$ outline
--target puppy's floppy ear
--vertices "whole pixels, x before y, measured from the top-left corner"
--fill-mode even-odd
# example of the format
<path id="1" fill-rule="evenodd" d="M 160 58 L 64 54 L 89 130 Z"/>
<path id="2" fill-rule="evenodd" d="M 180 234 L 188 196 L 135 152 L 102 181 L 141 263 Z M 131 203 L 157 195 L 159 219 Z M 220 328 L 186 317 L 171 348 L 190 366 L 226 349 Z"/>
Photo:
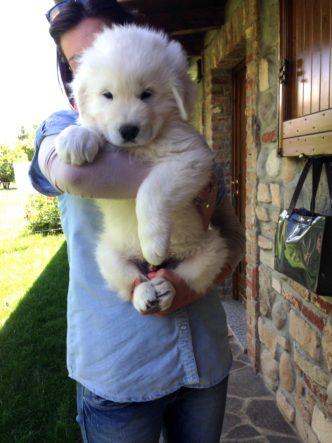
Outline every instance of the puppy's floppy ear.
<path id="1" fill-rule="evenodd" d="M 188 72 L 188 68 L 187 57 L 182 47 L 178 42 L 172 40 L 168 42 L 167 49 L 168 62 L 171 69 L 170 76 L 170 86 L 174 96 L 178 109 L 179 109 L 181 118 L 185 121 L 187 121 L 190 115 L 195 97 L 195 88 L 194 84 L 190 78 Z"/>
<path id="2" fill-rule="evenodd" d="M 76 105 L 77 106 L 80 120 L 87 123 L 89 118 L 88 116 L 86 103 L 87 101 L 87 91 L 85 83 L 77 78 L 71 84 Z"/>
<path id="3" fill-rule="evenodd" d="M 78 108 L 81 118 L 83 118 L 83 120 L 86 116 L 86 99 L 87 97 L 85 85 L 80 85 L 80 86 L 77 91 L 76 99 Z"/>
<path id="4" fill-rule="evenodd" d="M 174 82 L 171 82 L 171 89 L 172 91 L 179 110 L 180 111 L 180 115 L 182 119 L 182 120 L 187 121 L 188 119 L 188 114 L 185 108 L 184 101 L 179 92 L 179 89 L 181 89 L 172 83 Z"/>

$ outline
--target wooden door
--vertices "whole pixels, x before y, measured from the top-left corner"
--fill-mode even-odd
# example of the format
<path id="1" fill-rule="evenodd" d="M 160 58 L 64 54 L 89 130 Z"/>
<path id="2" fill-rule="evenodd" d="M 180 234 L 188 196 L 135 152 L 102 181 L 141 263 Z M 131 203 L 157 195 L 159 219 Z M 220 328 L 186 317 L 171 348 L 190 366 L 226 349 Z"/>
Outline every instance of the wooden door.
<path id="1" fill-rule="evenodd" d="M 232 76 L 232 192 L 232 201 L 233 205 L 242 225 L 245 226 L 246 178 L 246 121 L 245 114 L 246 92 L 246 69 L 243 62 L 234 69 Z M 242 259 L 233 276 L 233 298 L 245 302 L 246 298 L 246 272 L 245 259 Z"/>

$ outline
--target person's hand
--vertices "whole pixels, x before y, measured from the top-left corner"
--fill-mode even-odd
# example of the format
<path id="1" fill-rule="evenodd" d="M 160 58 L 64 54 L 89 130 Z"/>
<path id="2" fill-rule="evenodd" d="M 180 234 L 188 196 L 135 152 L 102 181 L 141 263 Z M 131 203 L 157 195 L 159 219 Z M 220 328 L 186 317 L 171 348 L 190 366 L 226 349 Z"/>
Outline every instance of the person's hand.
<path id="1" fill-rule="evenodd" d="M 193 302 L 203 296 L 203 294 L 199 294 L 192 290 L 182 278 L 172 270 L 168 269 L 161 269 L 155 272 L 151 272 L 148 274 L 148 278 L 151 279 L 158 277 L 169 281 L 173 286 L 175 290 L 175 296 L 172 303 L 171 307 L 163 311 L 157 308 L 153 308 L 141 314 L 144 315 L 156 314 L 160 316 L 166 316 L 187 305 Z M 132 288 L 132 294 L 135 288 L 135 287 L 142 283 L 141 279 L 138 276 L 133 283 Z"/>
<path id="2" fill-rule="evenodd" d="M 218 189 L 218 181 L 216 175 L 213 173 L 209 182 L 202 190 L 198 196 L 193 200 L 201 217 L 203 225 L 205 230 L 208 229 L 212 215 L 214 211 Z"/>
<path id="3" fill-rule="evenodd" d="M 176 293 L 172 305 L 167 309 L 161 312 L 158 308 L 147 311 L 142 315 L 155 314 L 159 316 L 166 316 L 174 312 L 179 309 L 192 303 L 205 295 L 195 292 L 175 271 L 168 269 L 161 269 L 156 272 L 151 272 L 147 275 L 149 279 L 157 277 L 167 279 L 173 286 Z M 231 275 L 232 271 L 230 266 L 226 264 L 214 280 L 214 285 L 220 285 L 227 277 Z M 133 284 L 134 289 L 141 281 L 138 277 Z"/>
<path id="4" fill-rule="evenodd" d="M 191 289 L 187 283 L 174 271 L 170 269 L 161 269 L 156 272 L 147 274 L 149 278 L 159 277 L 168 280 L 172 284 L 175 290 L 175 296 L 173 300 L 172 305 L 167 309 L 163 311 L 157 310 L 154 313 L 160 316 L 166 316 L 187 305 L 188 305 L 202 297 L 205 294 L 200 294 Z"/>

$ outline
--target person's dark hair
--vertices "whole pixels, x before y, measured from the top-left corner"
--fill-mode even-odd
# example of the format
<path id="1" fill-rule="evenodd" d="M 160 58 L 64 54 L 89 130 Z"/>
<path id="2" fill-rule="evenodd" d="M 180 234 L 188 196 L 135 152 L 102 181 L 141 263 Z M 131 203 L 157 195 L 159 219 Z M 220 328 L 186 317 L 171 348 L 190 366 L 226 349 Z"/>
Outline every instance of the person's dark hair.
<path id="1" fill-rule="evenodd" d="M 58 78 L 63 90 L 72 106 L 74 105 L 71 95 L 69 84 L 73 78 L 70 68 L 61 50 L 60 43 L 60 39 L 63 33 L 78 25 L 83 19 L 90 18 L 98 18 L 104 21 L 106 25 L 114 23 L 118 24 L 133 23 L 133 16 L 127 11 L 115 0 L 87 0 L 83 1 L 77 0 L 68 0 L 62 7 L 60 13 L 58 13 L 50 25 L 49 31 L 57 46 L 57 62 Z"/>

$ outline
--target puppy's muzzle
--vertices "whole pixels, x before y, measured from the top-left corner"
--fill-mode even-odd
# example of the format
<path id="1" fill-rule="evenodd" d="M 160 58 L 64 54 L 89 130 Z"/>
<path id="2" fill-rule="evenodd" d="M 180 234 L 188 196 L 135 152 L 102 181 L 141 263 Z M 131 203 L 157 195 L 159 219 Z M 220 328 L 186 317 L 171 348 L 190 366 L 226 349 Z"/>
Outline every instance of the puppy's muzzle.
<path id="1" fill-rule="evenodd" d="M 138 126 L 134 125 L 126 124 L 127 125 L 122 125 L 119 130 L 120 133 L 122 137 L 125 142 L 133 142 L 138 134 L 140 129 Z"/>

